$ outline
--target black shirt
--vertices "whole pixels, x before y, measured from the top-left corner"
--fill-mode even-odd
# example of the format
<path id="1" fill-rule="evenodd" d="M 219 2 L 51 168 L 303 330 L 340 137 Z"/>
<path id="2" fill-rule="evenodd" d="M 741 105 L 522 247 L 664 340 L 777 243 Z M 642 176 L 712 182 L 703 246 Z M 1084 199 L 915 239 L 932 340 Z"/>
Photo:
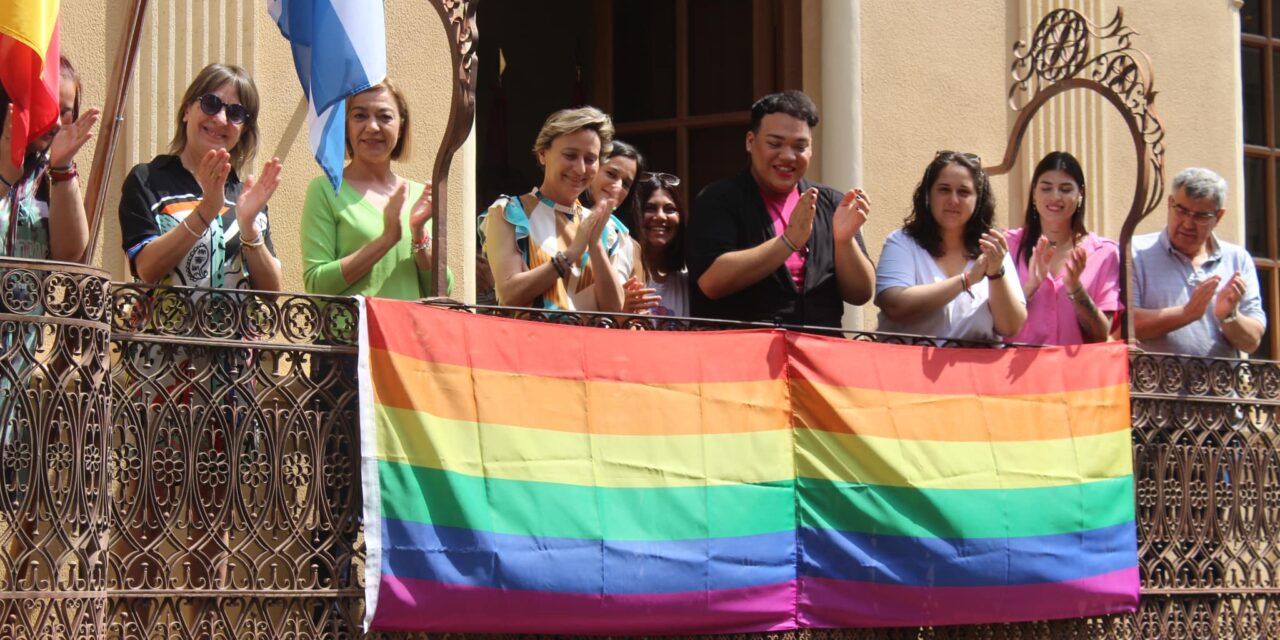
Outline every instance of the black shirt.
<path id="1" fill-rule="evenodd" d="M 835 250 L 832 224 L 833 214 L 843 195 L 834 189 L 802 179 L 797 187 L 801 193 L 816 185 L 819 191 L 812 234 L 807 245 L 803 291 L 798 290 L 785 264 L 781 265 L 768 277 L 735 293 L 717 300 L 708 299 L 696 282 L 718 257 L 726 253 L 755 247 L 775 237 L 773 225 L 757 183 L 748 170 L 735 177 L 716 182 L 704 188 L 695 201 L 687 228 L 686 251 L 691 285 L 690 294 L 692 315 L 698 317 L 840 328 L 843 311 L 843 302 L 835 271 Z M 860 230 L 854 239 L 866 253 Z"/>
<path id="2" fill-rule="evenodd" d="M 145 245 L 178 225 L 193 211 L 202 199 L 202 188 L 176 155 L 160 155 L 148 163 L 136 165 L 125 179 L 119 210 L 123 248 L 128 258 L 131 271 L 136 275 L 135 258 Z M 224 288 L 248 288 L 247 268 L 243 263 L 235 204 L 242 191 L 242 184 L 233 170 L 227 178 L 224 190 L 224 203 L 221 214 L 213 221 L 188 253 L 171 272 L 161 279 L 161 284 Z M 266 207 L 255 218 L 254 225 L 264 239 L 268 250 L 274 255 Z"/>

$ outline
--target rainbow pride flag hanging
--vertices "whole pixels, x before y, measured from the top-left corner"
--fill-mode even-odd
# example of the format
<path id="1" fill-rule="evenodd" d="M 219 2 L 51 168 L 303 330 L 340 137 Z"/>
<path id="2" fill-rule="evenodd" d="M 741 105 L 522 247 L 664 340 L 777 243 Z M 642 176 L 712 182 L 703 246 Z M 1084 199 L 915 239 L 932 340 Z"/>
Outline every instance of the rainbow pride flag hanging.
<path id="1" fill-rule="evenodd" d="M 372 630 L 623 635 L 761 632 L 796 628 L 946 625 L 1080 617 L 1136 610 L 1139 589 L 1130 440 L 1127 356 L 1124 344 L 1030 350 L 943 349 L 864 343 L 771 330 L 706 333 L 628 332 L 531 323 L 442 310 L 405 302 L 369 299 L 361 316 L 360 411 L 366 538 L 366 623 Z"/>

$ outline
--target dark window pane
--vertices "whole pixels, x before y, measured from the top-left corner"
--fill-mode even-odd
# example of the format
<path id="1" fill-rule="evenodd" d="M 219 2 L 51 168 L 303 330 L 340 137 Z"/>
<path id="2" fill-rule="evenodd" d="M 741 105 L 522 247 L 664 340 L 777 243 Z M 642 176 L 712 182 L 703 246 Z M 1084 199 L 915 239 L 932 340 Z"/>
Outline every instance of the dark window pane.
<path id="1" fill-rule="evenodd" d="M 1277 333 L 1280 329 L 1276 326 L 1280 320 L 1280 311 L 1277 307 L 1277 301 L 1273 295 L 1275 288 L 1275 281 L 1278 275 L 1276 269 L 1269 269 L 1259 268 L 1258 272 L 1260 284 L 1262 288 L 1262 295 L 1263 307 L 1268 319 L 1267 327 L 1260 348 L 1252 356 L 1256 358 L 1269 359 L 1280 359 L 1280 354 L 1272 348 Z"/>
<path id="2" fill-rule="evenodd" d="M 613 49 L 614 117 L 619 122 L 629 122 L 676 117 L 675 53 L 674 37 L 676 16 L 674 0 L 616 0 L 614 4 Z"/>
<path id="3" fill-rule="evenodd" d="M 1264 91 L 1262 51 L 1256 47 L 1242 47 L 1242 74 L 1244 121 L 1244 139 L 1247 144 L 1267 145 L 1264 115 Z"/>
<path id="4" fill-rule="evenodd" d="M 690 62 L 689 69 L 690 113 L 696 115 L 748 110 L 753 102 L 752 51 L 752 3 L 739 0 L 699 0 L 689 3 L 689 40 Z"/>
<path id="5" fill-rule="evenodd" d="M 1241 10 L 1241 28 L 1243 33 L 1247 33 L 1263 35 L 1262 10 L 1262 4 L 1263 0 L 1246 0 Z"/>
<path id="6" fill-rule="evenodd" d="M 706 186 L 712 182 L 734 176 L 748 167 L 748 161 L 745 150 L 745 136 L 750 125 L 745 124 L 733 125 L 690 131 L 690 155 L 689 186 L 686 192 L 692 200 Z"/>
<path id="7" fill-rule="evenodd" d="M 1267 168 L 1267 159 L 1247 156 L 1245 160 L 1244 190 L 1245 200 L 1245 213 L 1246 247 L 1253 255 L 1266 255 L 1265 218 L 1270 200 L 1267 196 L 1266 186 Z"/>
<path id="8" fill-rule="evenodd" d="M 651 171 L 674 173 L 678 171 L 676 156 L 676 133 L 671 131 L 635 135 L 623 135 L 619 137 L 637 148 L 644 157 L 647 169 Z"/>

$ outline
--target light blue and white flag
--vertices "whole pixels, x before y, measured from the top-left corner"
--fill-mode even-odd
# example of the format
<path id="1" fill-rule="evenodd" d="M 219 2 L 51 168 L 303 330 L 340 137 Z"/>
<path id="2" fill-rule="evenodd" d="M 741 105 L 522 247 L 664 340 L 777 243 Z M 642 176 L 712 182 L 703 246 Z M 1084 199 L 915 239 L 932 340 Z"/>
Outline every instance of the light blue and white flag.
<path id="1" fill-rule="evenodd" d="M 308 121 L 310 145 L 317 160 L 337 191 L 341 183 L 345 135 L 345 98 L 384 81 L 386 74 L 386 46 L 384 8 L 382 0 L 268 0 L 268 13 L 277 23 L 283 35 L 291 43 L 296 70 L 309 105 Z"/>

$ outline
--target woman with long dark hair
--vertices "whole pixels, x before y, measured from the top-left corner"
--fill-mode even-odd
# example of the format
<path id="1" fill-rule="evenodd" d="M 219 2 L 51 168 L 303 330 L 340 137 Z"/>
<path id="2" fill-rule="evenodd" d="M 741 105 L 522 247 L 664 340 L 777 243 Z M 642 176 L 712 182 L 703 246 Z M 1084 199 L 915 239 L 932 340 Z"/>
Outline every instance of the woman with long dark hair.
<path id="1" fill-rule="evenodd" d="M 1017 335 L 1026 319 L 1026 307 L 1022 292 L 1012 276 L 1014 270 L 1005 235 L 994 226 L 995 199 L 979 158 L 972 154 L 941 150 L 927 168 L 912 198 L 912 209 L 903 227 L 888 236 L 877 267 L 875 303 L 880 307 L 879 330 L 956 339 L 990 340 Z"/>
<path id="2" fill-rule="evenodd" d="M 1032 192 L 1027 204 L 1024 226 L 1010 231 L 1007 237 L 1028 307 L 1028 319 L 1022 331 L 1013 338 L 1016 342 L 1062 345 L 1104 341 L 1108 338 L 1112 318 L 1121 307 L 1119 292 L 1119 252 L 1117 243 L 1089 232 L 1085 226 L 1085 178 L 1080 162 L 1068 152 L 1055 151 L 1045 156 L 1036 167 L 1031 182 Z"/>
<path id="3" fill-rule="evenodd" d="M 684 244 L 687 213 L 683 197 L 678 189 L 680 178 L 663 172 L 642 174 L 634 189 L 639 211 L 636 227 L 641 275 L 626 282 L 626 311 L 662 315 L 687 316 L 689 312 L 689 297 L 688 276 L 684 256 Z"/>
<path id="4" fill-rule="evenodd" d="M 87 246 L 89 231 L 74 157 L 92 136 L 91 130 L 99 118 L 99 109 L 91 108 L 80 114 L 81 88 L 80 76 L 66 56 L 60 58 L 60 117 L 51 130 L 29 143 L 21 165 L 14 166 L 10 157 L 11 131 L 14 108 L 6 92 L 0 87 L 0 198 L 0 256 L 80 262 Z M 15 246 L 9 247 L 10 223 L 16 226 L 12 231 Z"/>

